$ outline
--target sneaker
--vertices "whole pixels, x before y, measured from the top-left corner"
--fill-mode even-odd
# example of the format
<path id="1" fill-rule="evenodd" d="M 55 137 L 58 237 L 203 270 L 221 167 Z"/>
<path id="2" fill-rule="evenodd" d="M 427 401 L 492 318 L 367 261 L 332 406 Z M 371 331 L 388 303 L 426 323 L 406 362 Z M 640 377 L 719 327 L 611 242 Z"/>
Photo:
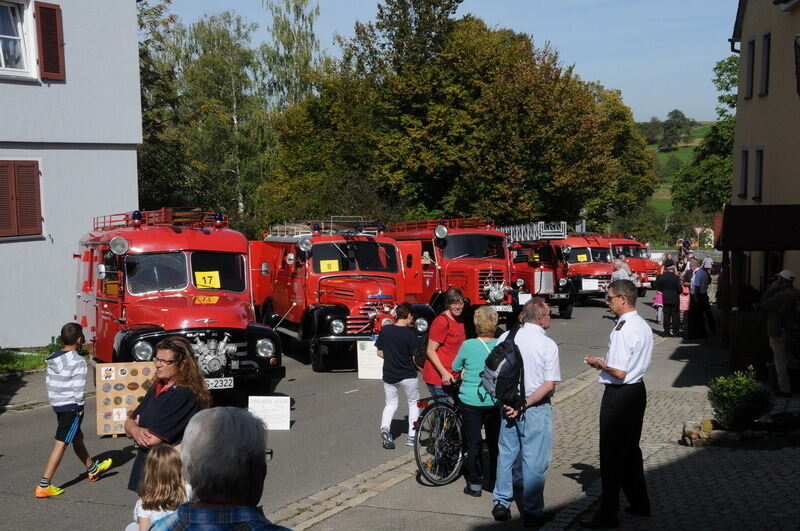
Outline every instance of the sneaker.
<path id="1" fill-rule="evenodd" d="M 481 497 L 483 491 L 479 490 L 473 490 L 468 484 L 466 487 L 465 485 L 463 492 L 468 495 L 474 497 Z"/>
<path id="2" fill-rule="evenodd" d="M 100 462 L 95 462 L 97 469 L 96 473 L 92 474 L 88 474 L 88 479 L 93 482 L 98 481 L 104 471 L 108 470 L 111 466 L 112 462 L 112 458 L 108 458 Z"/>
<path id="3" fill-rule="evenodd" d="M 381 431 L 382 445 L 383 449 L 395 449 L 395 444 L 391 434 L 387 431 Z"/>
<path id="4" fill-rule="evenodd" d="M 415 437 L 413 436 L 409 436 L 406 440 L 406 446 L 414 446 L 415 442 Z"/>
<path id="5" fill-rule="evenodd" d="M 493 508 L 491 513 L 496 521 L 508 521 L 511 517 L 510 509 L 506 507 L 499 503 L 497 503 Z"/>
<path id="6" fill-rule="evenodd" d="M 45 498 L 50 497 L 57 496 L 63 493 L 64 489 L 55 486 L 51 484 L 47 487 L 43 488 L 39 486 L 36 486 L 35 491 L 35 498 Z"/>

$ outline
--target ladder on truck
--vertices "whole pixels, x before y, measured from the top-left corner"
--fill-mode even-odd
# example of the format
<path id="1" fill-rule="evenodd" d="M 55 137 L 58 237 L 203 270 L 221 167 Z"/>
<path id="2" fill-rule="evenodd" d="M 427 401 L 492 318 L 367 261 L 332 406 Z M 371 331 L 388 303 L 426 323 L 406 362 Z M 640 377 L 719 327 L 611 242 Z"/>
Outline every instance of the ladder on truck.
<path id="1" fill-rule="evenodd" d="M 498 227 L 498 229 L 508 235 L 511 242 L 519 242 L 543 240 L 552 240 L 565 239 L 567 236 L 567 224 L 565 221 L 555 222 L 545 222 L 541 221 L 509 226 Z"/>

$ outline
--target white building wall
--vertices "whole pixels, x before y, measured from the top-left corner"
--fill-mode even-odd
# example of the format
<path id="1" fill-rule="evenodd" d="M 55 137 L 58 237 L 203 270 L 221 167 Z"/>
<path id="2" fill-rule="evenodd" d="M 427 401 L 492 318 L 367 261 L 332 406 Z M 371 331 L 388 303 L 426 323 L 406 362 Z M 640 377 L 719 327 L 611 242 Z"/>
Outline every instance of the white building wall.
<path id="1" fill-rule="evenodd" d="M 0 160 L 38 160 L 41 174 L 41 198 L 43 218 L 43 239 L 32 241 L 0 241 L 0 283 L 3 289 L 0 304 L 0 347 L 38 346 L 48 344 L 51 336 L 58 335 L 61 325 L 73 319 L 75 312 L 77 261 L 71 256 L 78 251 L 78 240 L 91 229 L 92 219 L 97 216 L 134 210 L 137 206 L 136 146 L 92 145 L 36 145 L 29 147 L 12 147 L 0 143 Z M 87 329 L 87 338 L 93 334 Z"/>

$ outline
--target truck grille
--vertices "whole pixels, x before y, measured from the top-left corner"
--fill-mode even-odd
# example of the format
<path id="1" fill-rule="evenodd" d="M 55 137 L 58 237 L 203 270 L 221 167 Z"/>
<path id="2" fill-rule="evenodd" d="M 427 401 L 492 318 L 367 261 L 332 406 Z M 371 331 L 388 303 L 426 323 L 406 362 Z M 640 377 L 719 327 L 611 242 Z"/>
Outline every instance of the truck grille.
<path id="1" fill-rule="evenodd" d="M 550 294 L 554 293 L 554 275 L 552 271 L 536 270 L 533 275 L 534 279 L 533 294 Z"/>
<path id="2" fill-rule="evenodd" d="M 347 317 L 346 322 L 346 334 L 369 333 L 373 328 L 368 317 L 370 313 L 377 312 L 382 312 L 384 306 L 394 307 L 395 302 L 391 300 L 376 302 L 369 302 L 365 303 L 358 308 L 355 314 Z"/>
<path id="3" fill-rule="evenodd" d="M 483 269 L 478 271 L 478 287 L 479 299 L 482 301 L 487 301 L 487 292 L 482 288 L 488 283 L 494 284 L 501 283 L 506 283 L 502 271 L 498 269 Z"/>

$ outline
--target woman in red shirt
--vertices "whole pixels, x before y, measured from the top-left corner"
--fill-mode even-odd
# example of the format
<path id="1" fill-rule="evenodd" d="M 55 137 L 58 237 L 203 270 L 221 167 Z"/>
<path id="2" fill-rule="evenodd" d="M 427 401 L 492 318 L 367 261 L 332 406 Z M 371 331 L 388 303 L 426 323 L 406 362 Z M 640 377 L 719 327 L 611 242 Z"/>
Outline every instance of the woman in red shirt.
<path id="1" fill-rule="evenodd" d="M 439 400 L 449 399 L 444 390 L 443 386 L 451 385 L 457 374 L 452 369 L 452 364 L 462 344 L 466 340 L 464 323 L 462 317 L 465 301 L 463 293 L 458 288 L 451 288 L 445 294 L 445 311 L 435 318 L 430 327 L 427 349 L 427 359 L 423 368 L 423 379 L 432 395 Z"/>

